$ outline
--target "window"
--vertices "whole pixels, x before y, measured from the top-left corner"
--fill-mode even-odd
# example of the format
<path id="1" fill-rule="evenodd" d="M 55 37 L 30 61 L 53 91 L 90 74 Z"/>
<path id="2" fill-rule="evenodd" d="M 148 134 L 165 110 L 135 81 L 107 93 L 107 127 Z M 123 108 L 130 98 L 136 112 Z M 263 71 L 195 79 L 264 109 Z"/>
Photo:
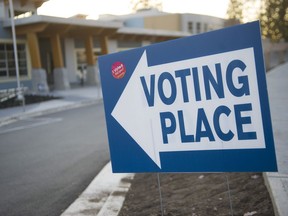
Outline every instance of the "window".
<path id="1" fill-rule="evenodd" d="M 197 22 L 196 27 L 197 33 L 201 33 L 201 23 L 199 22 Z"/>
<path id="2" fill-rule="evenodd" d="M 188 22 L 188 32 L 193 33 L 193 22 Z"/>
<path id="3" fill-rule="evenodd" d="M 0 43 L 0 77 L 2 78 L 6 78 L 15 77 L 16 75 L 16 70 L 13 45 L 12 43 Z M 27 76 L 28 74 L 27 58 L 26 53 L 26 48 L 25 44 L 17 44 L 18 63 L 19 67 L 19 75 L 22 76 Z"/>
<path id="4" fill-rule="evenodd" d="M 208 30 L 208 24 L 206 22 L 204 25 L 204 32 L 207 32 Z"/>

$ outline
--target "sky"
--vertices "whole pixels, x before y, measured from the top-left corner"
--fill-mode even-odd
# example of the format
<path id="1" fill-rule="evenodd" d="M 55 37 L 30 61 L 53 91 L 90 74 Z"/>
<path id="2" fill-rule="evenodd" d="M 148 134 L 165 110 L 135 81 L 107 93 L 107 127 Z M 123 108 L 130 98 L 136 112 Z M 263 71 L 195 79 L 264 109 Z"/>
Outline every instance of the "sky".
<path id="1" fill-rule="evenodd" d="M 70 17 L 77 14 L 84 14 L 89 16 L 86 18 L 94 19 L 98 19 L 99 14 L 109 14 L 120 15 L 132 13 L 131 7 L 130 0 L 77 0 L 50 0 L 44 3 L 38 10 L 38 15 L 48 15 L 60 17 Z M 175 13 L 192 13 L 209 15 L 218 17 L 225 18 L 228 5 L 230 0 L 166 0 L 162 0 L 162 9 L 164 12 Z"/>

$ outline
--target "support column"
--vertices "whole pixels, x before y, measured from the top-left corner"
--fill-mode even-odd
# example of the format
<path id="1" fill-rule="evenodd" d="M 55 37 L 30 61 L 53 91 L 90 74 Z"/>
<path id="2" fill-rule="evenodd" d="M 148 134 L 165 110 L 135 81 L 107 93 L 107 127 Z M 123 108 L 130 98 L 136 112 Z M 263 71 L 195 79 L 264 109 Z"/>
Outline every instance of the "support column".
<path id="1" fill-rule="evenodd" d="M 108 38 L 107 36 L 103 36 L 101 37 L 100 38 L 101 52 L 102 55 L 105 55 L 109 53 L 108 50 Z"/>
<path id="2" fill-rule="evenodd" d="M 46 72 L 42 67 L 40 55 L 38 39 L 37 34 L 34 32 L 30 32 L 26 34 L 31 59 L 32 69 L 32 81 L 33 91 L 41 93 L 45 93 L 49 92 L 49 88 L 47 82 L 47 77 Z"/>
<path id="3" fill-rule="evenodd" d="M 59 34 L 54 34 L 51 38 L 52 51 L 54 67 L 53 73 L 54 77 L 54 88 L 57 90 L 61 90 L 70 89 L 70 86 L 68 76 L 68 72 L 66 68 L 64 66 L 62 52 L 60 38 Z"/>
<path id="4" fill-rule="evenodd" d="M 117 40 L 109 39 L 108 40 L 108 36 L 103 36 L 100 38 L 101 50 L 101 54 L 105 55 L 106 54 L 117 52 Z"/>
<path id="5" fill-rule="evenodd" d="M 94 57 L 93 46 L 94 48 L 93 41 L 93 37 L 90 35 L 86 37 L 85 44 L 87 63 L 87 75 L 86 73 L 87 83 L 89 85 L 98 85 L 100 82 L 98 68 L 95 61 Z"/>
<path id="6" fill-rule="evenodd" d="M 85 41 L 86 54 L 87 62 L 88 65 L 94 65 L 95 63 L 93 51 L 93 38 L 90 34 L 89 37 L 88 35 Z"/>

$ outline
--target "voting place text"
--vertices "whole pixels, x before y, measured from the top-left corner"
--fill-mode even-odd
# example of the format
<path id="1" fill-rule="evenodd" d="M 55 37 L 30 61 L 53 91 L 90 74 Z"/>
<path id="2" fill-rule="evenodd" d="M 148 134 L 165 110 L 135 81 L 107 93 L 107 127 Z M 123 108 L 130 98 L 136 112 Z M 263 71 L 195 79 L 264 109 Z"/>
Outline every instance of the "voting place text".
<path id="1" fill-rule="evenodd" d="M 239 50 L 159 65 L 148 67 L 146 50 L 143 54 L 125 89 L 112 113 L 113 117 L 125 128 L 157 165 L 161 167 L 159 152 L 180 151 L 230 149 L 242 149 L 265 148 L 265 144 L 263 130 L 255 63 L 253 47 Z M 134 120 L 123 118 L 124 110 L 139 114 Z M 128 98 L 133 98 L 133 105 L 129 104 L 129 108 L 125 105 Z M 141 131 L 136 132 L 138 124 L 142 124 Z"/>

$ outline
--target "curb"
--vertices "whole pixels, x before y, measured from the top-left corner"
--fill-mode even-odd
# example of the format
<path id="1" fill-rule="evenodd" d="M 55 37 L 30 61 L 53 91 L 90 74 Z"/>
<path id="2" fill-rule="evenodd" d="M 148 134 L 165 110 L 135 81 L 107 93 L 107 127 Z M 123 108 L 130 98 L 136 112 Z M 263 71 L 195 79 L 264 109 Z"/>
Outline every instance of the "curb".
<path id="1" fill-rule="evenodd" d="M 125 199 L 126 194 L 131 186 L 134 174 L 116 174 L 112 173 L 111 161 L 104 166 L 104 167 L 80 196 L 60 215 L 63 216 L 96 216 L 117 216 L 122 206 Z"/>
<path id="2" fill-rule="evenodd" d="M 288 215 L 287 201 L 288 189 L 287 191 L 288 179 L 288 175 L 286 174 L 282 174 L 269 172 L 265 172 L 264 174 L 263 172 L 264 181 L 270 195 L 274 210 L 274 212 L 275 216 L 284 216 Z"/>

